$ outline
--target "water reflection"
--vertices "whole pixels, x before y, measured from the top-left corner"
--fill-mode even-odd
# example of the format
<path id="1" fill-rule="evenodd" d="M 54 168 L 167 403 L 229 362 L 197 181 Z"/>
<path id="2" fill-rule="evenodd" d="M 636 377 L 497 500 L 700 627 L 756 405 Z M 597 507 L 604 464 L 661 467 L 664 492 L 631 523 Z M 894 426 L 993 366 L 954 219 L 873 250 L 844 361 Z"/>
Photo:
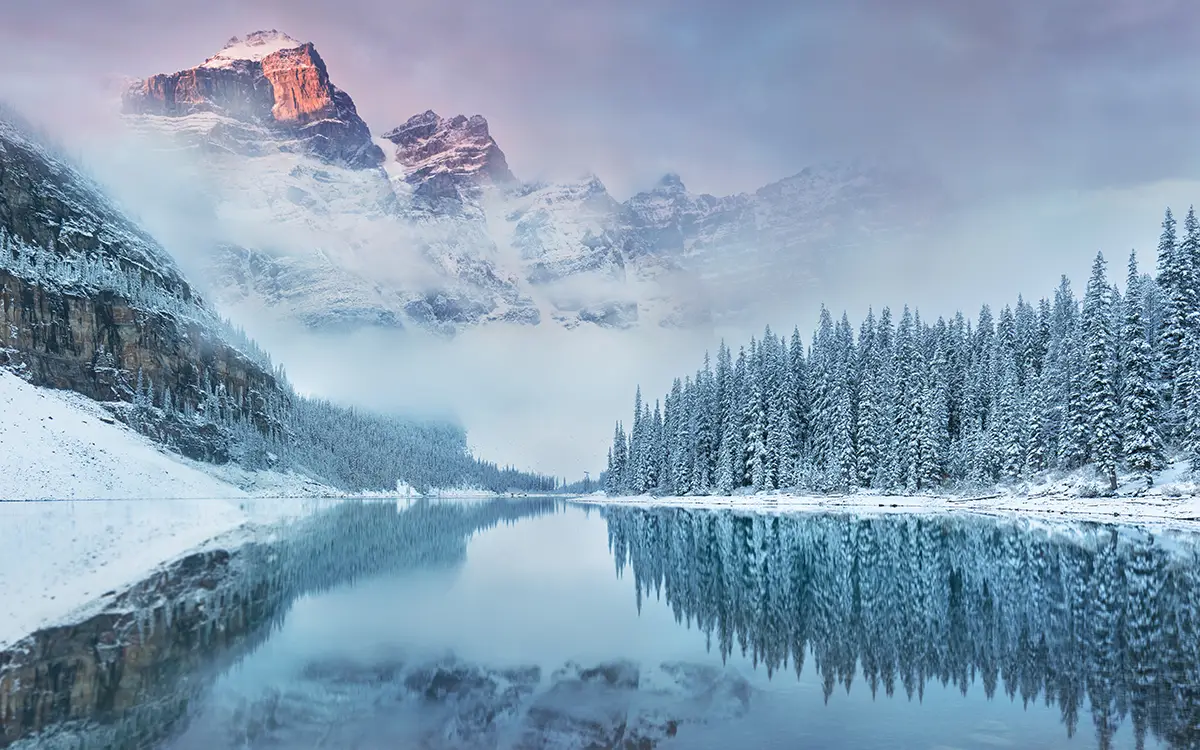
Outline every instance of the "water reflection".
<path id="1" fill-rule="evenodd" d="M 632 571 L 639 610 L 648 595 L 664 598 L 679 622 L 698 626 L 724 658 L 736 649 L 772 673 L 790 666 L 800 675 L 807 655 L 823 681 L 826 703 L 840 684 L 849 692 L 861 674 L 861 687 L 891 696 L 899 689 L 910 699 L 921 699 L 931 679 L 966 691 L 978 681 L 990 700 L 999 689 L 1010 698 L 1059 706 L 1067 735 L 1075 736 L 1083 713 L 1089 714 L 1100 748 L 1108 748 L 1119 725 L 1129 719 L 1140 749 L 1150 734 L 1172 748 L 1200 747 L 1200 553 L 1190 536 L 1097 525 L 1048 527 L 978 518 L 782 516 L 699 510 L 607 508 L 604 512 L 618 572 Z"/>
<path id="2" fill-rule="evenodd" d="M 525 517 L 553 512 L 557 506 L 551 499 L 458 504 L 421 502 L 401 507 L 394 502 L 346 502 L 311 517 L 275 540 L 191 555 L 115 597 L 104 612 L 82 623 L 39 631 L 0 655 L 0 747 L 75 748 L 152 747 L 186 723 L 190 705 L 218 673 L 269 635 L 298 597 L 348 583 L 365 576 L 404 569 L 450 567 L 464 560 L 468 538 L 477 531 Z"/>

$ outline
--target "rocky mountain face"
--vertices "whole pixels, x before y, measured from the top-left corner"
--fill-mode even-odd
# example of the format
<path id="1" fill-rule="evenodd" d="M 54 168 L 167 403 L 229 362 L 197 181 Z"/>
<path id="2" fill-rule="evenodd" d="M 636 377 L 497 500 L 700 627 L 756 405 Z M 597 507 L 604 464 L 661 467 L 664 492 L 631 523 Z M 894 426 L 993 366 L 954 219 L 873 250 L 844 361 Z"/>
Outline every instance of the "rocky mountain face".
<path id="1" fill-rule="evenodd" d="M 812 168 L 747 194 L 716 196 L 691 193 L 676 174 L 625 201 L 615 200 L 595 175 L 563 183 L 527 183 L 516 178 L 483 116 L 418 114 L 373 142 L 348 95 L 335 87 L 315 47 L 274 31 L 250 33 L 194 69 L 139 81 L 124 97 L 129 121 L 138 132 L 166 140 L 163 148 L 206 151 L 197 181 L 214 207 L 218 239 L 204 250 L 206 284 L 222 303 L 251 305 L 317 329 L 414 326 L 448 332 L 487 322 L 628 327 L 639 325 L 688 326 L 734 315 L 766 295 L 802 293 L 863 261 L 863 248 L 912 234 L 944 207 L 939 188 L 900 171 L 849 165 Z"/>
<path id="2" fill-rule="evenodd" d="M 196 68 L 169 74 L 159 74 L 133 84 L 122 96 L 125 113 L 179 118 L 202 112 L 218 113 L 235 121 L 267 129 L 273 138 L 294 149 L 354 168 L 378 167 L 384 159 L 381 149 L 372 142 L 369 129 L 358 115 L 351 97 L 332 84 L 324 62 L 311 43 L 301 43 L 277 31 L 259 31 L 240 39 L 234 36 L 219 53 Z M 253 137 L 239 137 L 236 127 L 230 132 L 214 133 L 224 144 L 242 148 L 248 156 L 256 153 Z"/>
<path id="3" fill-rule="evenodd" d="M 0 366 L 10 367 L 34 384 L 73 390 L 105 402 L 128 402 L 149 396 L 160 404 L 168 401 L 180 412 L 195 412 L 215 388 L 232 396 L 240 416 L 265 430 L 270 428 L 266 405 L 283 394 L 270 365 L 250 346 L 234 346 L 218 318 L 181 275 L 172 259 L 158 243 L 115 208 L 91 182 L 26 134 L 25 128 L 0 119 Z M 194 458 L 221 460 L 220 447 L 181 433 L 179 425 L 159 425 L 159 429 L 175 434 L 180 450 Z"/>

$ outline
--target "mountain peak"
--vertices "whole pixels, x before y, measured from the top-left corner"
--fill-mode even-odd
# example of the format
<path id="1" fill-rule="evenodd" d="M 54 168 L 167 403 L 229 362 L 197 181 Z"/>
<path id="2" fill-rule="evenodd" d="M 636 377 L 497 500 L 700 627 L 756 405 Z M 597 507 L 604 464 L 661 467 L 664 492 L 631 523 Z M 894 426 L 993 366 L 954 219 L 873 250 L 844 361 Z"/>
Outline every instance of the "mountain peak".
<path id="1" fill-rule="evenodd" d="M 672 172 L 668 172 L 659 179 L 655 186 L 655 191 L 668 192 L 687 192 L 684 184 L 679 174 Z"/>
<path id="2" fill-rule="evenodd" d="M 201 113 L 213 113 L 240 122 L 267 128 L 272 135 L 266 140 L 281 143 L 282 150 L 300 150 L 352 168 L 376 168 L 385 160 L 381 149 L 372 142 L 369 129 L 359 116 L 350 96 L 332 84 L 325 64 L 312 43 L 302 43 L 282 32 L 273 29 L 231 38 L 219 52 L 197 67 L 170 74 L 158 74 L 132 84 L 122 96 L 125 114 L 185 117 Z M 264 140 L 250 130 L 223 127 L 210 132 L 208 142 L 221 150 L 250 155 L 264 153 Z"/>
<path id="3" fill-rule="evenodd" d="M 212 68 L 221 68 L 228 67 L 239 61 L 261 62 L 264 58 L 279 51 L 302 47 L 303 43 L 278 30 L 273 29 L 252 32 L 243 39 L 236 36 L 232 37 L 217 54 L 205 61 L 201 67 Z"/>
<path id="4" fill-rule="evenodd" d="M 510 183 L 516 180 L 509 169 L 504 154 L 490 134 L 487 119 L 477 114 L 469 117 L 461 114 L 447 119 L 441 117 L 431 109 L 411 117 L 403 124 L 384 134 L 385 138 L 397 146 L 396 158 L 399 163 L 406 167 L 409 182 L 422 183 L 437 175 L 447 175 L 477 182 Z"/>

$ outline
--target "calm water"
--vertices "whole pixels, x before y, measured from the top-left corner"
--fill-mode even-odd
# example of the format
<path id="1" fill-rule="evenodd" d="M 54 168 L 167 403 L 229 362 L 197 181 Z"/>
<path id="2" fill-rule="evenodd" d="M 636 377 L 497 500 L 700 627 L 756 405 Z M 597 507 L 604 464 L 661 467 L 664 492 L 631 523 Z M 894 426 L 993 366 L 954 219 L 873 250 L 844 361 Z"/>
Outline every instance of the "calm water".
<path id="1" fill-rule="evenodd" d="M 206 748 L 776 748 L 1193 748 L 1200 744 L 1200 546 L 1190 534 L 1082 524 L 1056 526 L 970 517 L 810 515 L 778 516 L 690 510 L 590 509 L 552 501 L 351 505 L 325 513 L 293 539 L 260 546 L 234 558 L 238 582 L 157 594 L 179 602 L 125 632 L 143 646 L 120 672 L 138 681 L 91 716 L 63 722 L 17 746 L 139 746 L 191 750 Z M 209 625 L 187 614 L 197 591 L 208 598 Z"/>

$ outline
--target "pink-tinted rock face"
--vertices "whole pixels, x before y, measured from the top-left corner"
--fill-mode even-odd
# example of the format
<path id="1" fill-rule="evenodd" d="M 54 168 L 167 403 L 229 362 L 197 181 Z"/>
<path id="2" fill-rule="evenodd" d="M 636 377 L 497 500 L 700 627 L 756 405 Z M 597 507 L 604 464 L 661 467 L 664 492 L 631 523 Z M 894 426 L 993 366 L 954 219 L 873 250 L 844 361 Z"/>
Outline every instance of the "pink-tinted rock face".
<path id="1" fill-rule="evenodd" d="M 265 57 L 261 63 L 262 74 L 270 82 L 273 93 L 272 117 L 276 123 L 303 125 L 313 121 L 339 116 L 334 99 L 334 88 L 330 82 L 325 65 L 312 44 L 308 43 L 296 49 L 282 50 Z"/>
<path id="2" fill-rule="evenodd" d="M 234 37 L 222 52 L 199 67 L 168 74 L 154 75 L 129 87 L 122 100 L 125 113 L 179 117 L 209 111 L 270 129 L 280 140 L 299 141 L 303 149 L 329 160 L 360 168 L 378 167 L 383 161 L 383 153 L 371 140 L 369 129 L 358 115 L 351 97 L 331 83 L 324 61 L 311 43 L 300 43 L 276 32 L 257 32 L 246 38 L 258 43 L 252 47 Z"/>

